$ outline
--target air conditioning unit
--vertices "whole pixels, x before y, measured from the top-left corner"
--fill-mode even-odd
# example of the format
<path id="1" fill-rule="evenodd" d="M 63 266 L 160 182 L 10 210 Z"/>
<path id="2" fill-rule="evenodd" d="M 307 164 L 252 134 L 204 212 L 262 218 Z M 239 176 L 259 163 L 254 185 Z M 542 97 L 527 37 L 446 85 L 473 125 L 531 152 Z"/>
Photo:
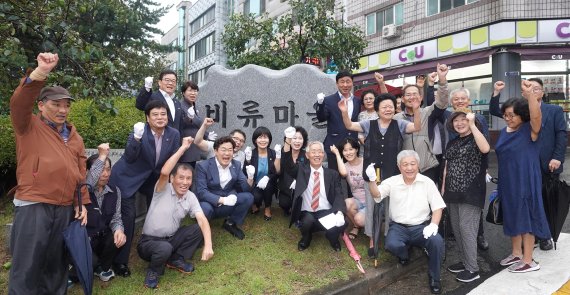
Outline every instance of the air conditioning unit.
<path id="1" fill-rule="evenodd" d="M 400 32 L 399 33 L 398 27 L 393 24 L 388 24 L 390 25 L 383 26 L 382 31 L 382 38 L 388 39 L 398 37 Z"/>

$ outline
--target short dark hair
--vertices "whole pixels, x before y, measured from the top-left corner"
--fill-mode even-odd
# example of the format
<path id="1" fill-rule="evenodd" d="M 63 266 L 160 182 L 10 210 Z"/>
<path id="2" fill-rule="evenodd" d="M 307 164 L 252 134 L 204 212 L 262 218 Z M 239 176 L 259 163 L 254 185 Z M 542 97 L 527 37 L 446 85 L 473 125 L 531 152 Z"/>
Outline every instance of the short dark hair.
<path id="1" fill-rule="evenodd" d="M 420 87 L 415 84 L 409 84 L 405 86 L 402 89 L 402 96 L 406 95 L 405 94 L 405 92 L 408 88 L 415 87 L 418 91 L 418 92 L 420 91 Z M 420 94 L 421 96 L 421 93 Z"/>
<path id="2" fill-rule="evenodd" d="M 373 90 L 367 90 L 363 91 L 360 97 L 361 97 L 361 104 L 364 105 L 364 97 L 369 94 L 372 94 L 375 98 L 379 95 Z"/>
<path id="3" fill-rule="evenodd" d="M 301 149 L 303 149 L 307 146 L 308 142 L 308 132 L 301 126 L 296 126 L 294 127 L 296 131 L 297 132 L 298 132 L 302 135 L 303 139 L 303 143 Z"/>
<path id="4" fill-rule="evenodd" d="M 387 100 L 393 101 L 392 102 L 395 109 L 396 107 L 396 99 L 393 94 L 387 93 L 382 93 L 375 98 L 374 103 L 374 109 L 377 113 L 379 110 L 379 105 L 382 101 Z"/>
<path id="5" fill-rule="evenodd" d="M 183 83 L 181 87 L 181 92 L 183 93 L 189 88 L 194 90 L 199 91 L 199 88 L 197 84 L 192 81 L 187 81 Z"/>
<path id="6" fill-rule="evenodd" d="M 147 103 L 147 104 L 144 111 L 145 112 L 145 116 L 149 116 L 151 111 L 150 110 L 163 108 L 167 110 L 167 113 L 169 109 L 168 107 L 163 101 L 157 100 L 152 100 Z"/>
<path id="7" fill-rule="evenodd" d="M 214 150 L 216 150 L 220 147 L 219 146 L 225 143 L 231 143 L 232 147 L 232 149 L 235 149 L 235 143 L 233 139 L 229 136 L 224 136 L 217 138 L 214 142 L 214 147 L 213 145 Z"/>
<path id="8" fill-rule="evenodd" d="M 337 148 L 344 162 L 346 162 L 346 160 L 343 154 L 343 150 L 345 145 L 348 144 L 353 148 L 356 149 L 356 156 L 357 158 L 360 150 L 360 146 L 359 141 L 351 137 L 347 137 L 345 138 L 337 144 Z"/>
<path id="9" fill-rule="evenodd" d="M 336 76 L 336 82 L 338 82 L 341 78 L 348 77 L 352 80 L 353 80 L 353 76 L 351 72 L 347 70 L 342 70 L 338 72 Z"/>
<path id="10" fill-rule="evenodd" d="M 92 154 L 86 161 L 86 169 L 89 170 L 90 170 L 92 166 L 95 161 L 99 156 L 99 154 Z M 110 158 L 108 157 L 107 156 L 106 160 L 109 164 L 109 166 L 112 166 L 112 162 Z"/>
<path id="11" fill-rule="evenodd" d="M 453 124 L 453 120 L 454 120 L 461 115 L 465 115 L 466 117 L 467 113 L 466 112 L 459 110 L 460 111 L 456 111 L 452 112 L 448 119 L 447 118 L 446 128 L 450 131 L 457 133 L 457 132 L 454 128 Z M 483 132 L 481 124 L 477 118 L 476 116 L 474 121 L 475 125 L 479 130 L 479 131 Z"/>
<path id="12" fill-rule="evenodd" d="M 506 109 L 510 107 L 513 107 L 513 111 L 515 114 L 520 116 L 522 121 L 526 122 L 530 121 L 530 117 L 528 101 L 526 99 L 522 98 L 510 98 L 502 104 L 501 108 L 501 112 L 504 114 Z"/>
<path id="13" fill-rule="evenodd" d="M 165 69 L 161 71 L 159 75 L 159 80 L 162 80 L 165 75 L 167 75 L 171 74 L 175 76 L 177 79 L 177 75 L 176 72 L 170 69 Z"/>
<path id="14" fill-rule="evenodd" d="M 243 135 L 245 141 L 246 137 L 246 135 L 244 131 L 240 129 L 236 129 L 232 130 L 229 134 L 231 136 L 232 136 L 236 133 L 239 133 Z"/>
<path id="15" fill-rule="evenodd" d="M 256 142 L 257 138 L 263 135 L 266 135 L 269 139 L 269 145 L 271 144 L 272 140 L 272 136 L 271 131 L 267 128 L 263 126 L 260 126 L 254 130 L 252 137 L 252 142 L 255 147 L 257 147 L 257 143 Z"/>
<path id="16" fill-rule="evenodd" d="M 172 170 L 170 174 L 170 176 L 176 176 L 179 170 L 190 170 L 192 174 L 193 172 L 193 170 L 190 164 L 186 163 L 177 163 Z"/>
<path id="17" fill-rule="evenodd" d="M 527 79 L 529 80 L 527 81 L 536 82 L 542 87 L 543 87 L 543 83 L 542 79 L 538 78 L 529 78 L 531 79 Z"/>

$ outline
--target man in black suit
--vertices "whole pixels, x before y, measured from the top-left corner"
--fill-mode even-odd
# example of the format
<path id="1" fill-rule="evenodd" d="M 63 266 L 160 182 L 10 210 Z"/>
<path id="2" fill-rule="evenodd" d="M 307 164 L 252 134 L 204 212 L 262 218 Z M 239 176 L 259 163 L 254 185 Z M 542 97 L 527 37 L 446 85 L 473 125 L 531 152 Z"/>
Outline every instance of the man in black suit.
<path id="1" fill-rule="evenodd" d="M 324 146 L 327 147 L 326 151 L 328 162 L 328 168 L 337 170 L 336 156 L 332 153 L 328 147 L 338 144 L 341 140 L 349 136 L 357 139 L 358 133 L 346 129 L 343 123 L 342 116 L 338 106 L 339 101 L 346 98 L 348 112 L 352 122 L 358 122 L 358 116 L 360 112 L 361 102 L 360 98 L 354 96 L 352 92 L 353 84 L 353 78 L 350 71 L 340 71 L 336 76 L 336 81 L 338 92 L 326 97 L 321 93 L 317 97 L 317 101 L 314 105 L 319 123 L 327 121 L 327 134 L 324 141 Z"/>
<path id="2" fill-rule="evenodd" d="M 346 211 L 344 196 L 341 186 L 341 179 L 337 171 L 322 167 L 322 163 L 324 156 L 324 146 L 322 142 L 316 141 L 308 143 L 306 155 L 310 165 L 304 165 L 299 168 L 296 180 L 294 199 L 290 225 L 296 222 L 300 223 L 300 229 L 302 237 L 298 244 L 298 250 L 302 251 L 308 248 L 312 239 L 312 232 L 325 230 L 325 236 L 329 241 L 332 248 L 336 251 L 340 251 L 339 235 L 344 231 L 345 225 L 344 214 Z M 326 224 L 328 229 L 318 220 L 326 215 L 330 218 L 331 222 Z"/>
<path id="3" fill-rule="evenodd" d="M 153 78 L 149 77 L 145 78 L 145 84 L 137 96 L 135 105 L 137 109 L 144 111 L 148 102 L 155 100 L 161 101 L 168 106 L 167 110 L 168 116 L 168 126 L 172 127 L 180 131 L 182 122 L 182 117 L 186 115 L 186 110 L 183 111 L 179 100 L 175 97 L 175 93 L 177 84 L 177 76 L 175 72 L 169 69 L 161 71 L 159 75 L 159 79 L 158 83 L 159 87 L 158 91 L 152 91 Z"/>

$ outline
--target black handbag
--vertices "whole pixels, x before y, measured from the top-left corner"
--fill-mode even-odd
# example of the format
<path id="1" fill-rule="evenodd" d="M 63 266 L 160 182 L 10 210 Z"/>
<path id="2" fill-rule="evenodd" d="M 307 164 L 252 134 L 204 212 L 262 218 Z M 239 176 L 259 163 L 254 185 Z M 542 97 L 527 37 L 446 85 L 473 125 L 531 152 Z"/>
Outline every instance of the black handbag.
<path id="1" fill-rule="evenodd" d="M 498 225 L 502 225 L 503 223 L 503 217 L 501 205 L 501 199 L 499 195 L 497 190 L 493 190 L 493 191 L 489 196 L 490 201 L 486 217 L 486 221 L 490 223 Z"/>

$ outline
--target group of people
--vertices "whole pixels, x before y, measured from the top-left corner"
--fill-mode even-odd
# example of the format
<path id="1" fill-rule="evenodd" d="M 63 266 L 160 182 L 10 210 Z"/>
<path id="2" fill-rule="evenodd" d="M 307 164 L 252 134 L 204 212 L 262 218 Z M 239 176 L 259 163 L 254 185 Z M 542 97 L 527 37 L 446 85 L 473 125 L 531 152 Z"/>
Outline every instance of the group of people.
<path id="1" fill-rule="evenodd" d="M 37 69 L 22 80 L 11 99 L 11 117 L 16 135 L 18 187 L 14 198 L 15 212 L 11 243 L 13 258 L 9 284 L 9 294 L 66 293 L 67 269 L 61 233 L 75 215 L 87 228 L 93 250 L 95 275 L 105 282 L 117 275 L 130 277 L 128 262 L 134 238 L 137 193 L 145 194 L 148 208 L 141 235 L 136 245 L 138 256 L 149 262 L 144 281 L 145 287 L 156 288 L 166 267 L 189 274 L 195 269 L 189 259 L 202 247 L 201 259 L 207 261 L 214 256 L 210 219 L 224 218 L 222 228 L 241 241 L 246 237 L 242 227 L 247 215 L 262 212 L 267 223 L 273 219 L 272 204 L 274 198 L 302 235 L 296 247 L 301 252 L 310 247 L 314 232 L 323 231 L 333 251 L 341 251 L 339 236 L 346 231 L 353 240 L 361 230 L 370 238 L 368 255 L 372 256 L 380 241 L 373 239 L 373 218 L 383 218 L 385 225 L 384 249 L 397 256 L 402 266 L 409 262 L 409 247 L 416 246 L 425 249 L 429 257 L 429 288 L 434 295 L 442 292 L 440 269 L 445 246 L 439 228 L 446 209 L 462 260 L 448 267 L 463 283 L 478 279 L 477 245 L 484 242 L 481 220 L 485 199 L 488 155 L 490 148 L 486 119 L 470 111 L 469 91 L 463 88 L 447 91 L 447 65 L 438 65 L 436 71 L 403 88 L 401 103 L 387 92 L 382 74 L 375 74 L 379 92 L 367 91 L 359 98 L 354 96 L 352 74 L 345 70 L 336 75 L 337 93 L 327 96 L 319 94 L 314 105 L 318 120 L 328 124 L 324 141 L 309 141 L 307 130 L 300 126 L 288 127 L 283 131 L 283 142 L 271 147 L 273 136 L 267 127 L 256 128 L 251 137 L 253 148 L 245 147 L 246 133 L 236 128 L 225 137 L 208 130 L 214 121 L 201 115 L 196 105 L 199 87 L 191 81 L 182 84 L 180 101 L 176 96 L 177 74 L 168 70 L 160 72 L 157 90 L 153 90 L 153 78 L 147 77 L 136 99 L 136 107 L 145 112 L 146 122 L 136 122 L 127 140 L 124 153 L 114 166 L 109 158 L 109 144 L 99 144 L 97 154 L 86 159 L 83 141 L 74 126 L 66 121 L 73 97 L 60 86 L 44 87 L 47 76 L 59 62 L 57 54 L 39 53 Z M 531 259 L 535 237 L 542 239 L 546 249 L 550 236 L 541 199 L 541 179 L 559 176 L 564 159 L 566 132 L 561 109 L 541 102 L 543 93 L 540 80 L 522 81 L 522 98 L 510 99 L 499 108 L 499 94 L 505 83 L 496 82 L 490 112 L 505 119 L 507 127 L 501 131 L 496 149 L 499 162 L 499 191 L 503 204 L 505 234 L 512 237 L 512 253 L 500 262 L 514 272 L 538 271 L 539 265 Z M 92 186 L 91 190 L 83 189 L 83 205 L 80 209 L 74 197 L 76 185 L 84 182 Z M 196 224 L 181 226 L 181 220 L 187 215 L 197 220 Z M 35 102 L 40 112 L 33 116 Z"/>

